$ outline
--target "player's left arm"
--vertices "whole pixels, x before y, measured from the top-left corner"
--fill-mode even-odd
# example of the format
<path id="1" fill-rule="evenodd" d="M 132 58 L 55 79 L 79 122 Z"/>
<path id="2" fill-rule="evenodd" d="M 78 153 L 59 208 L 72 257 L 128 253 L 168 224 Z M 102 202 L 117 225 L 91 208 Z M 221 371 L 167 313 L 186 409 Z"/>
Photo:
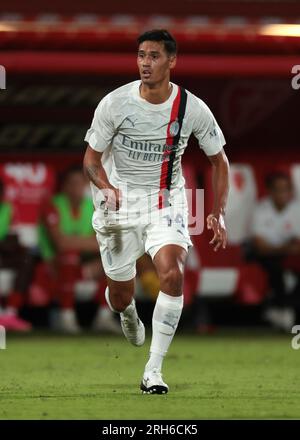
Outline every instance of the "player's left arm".
<path id="1" fill-rule="evenodd" d="M 192 131 L 199 143 L 199 145 L 211 162 L 212 168 L 212 180 L 214 195 L 214 202 L 213 209 L 207 219 L 207 227 L 213 231 L 214 235 L 210 243 L 216 252 L 221 246 L 225 249 L 227 242 L 227 236 L 224 218 L 227 199 L 229 188 L 229 163 L 223 148 L 225 144 L 225 138 L 213 114 L 207 105 L 200 99 L 193 95 L 189 95 L 190 113 L 192 124 Z"/>
<path id="2" fill-rule="evenodd" d="M 216 252 L 221 246 L 225 250 L 227 242 L 227 235 L 225 221 L 225 212 L 229 188 L 229 162 L 223 148 L 221 151 L 214 155 L 208 156 L 212 166 L 212 182 L 214 194 L 214 202 L 212 211 L 207 218 L 207 228 L 213 231 L 214 235 L 210 243 Z"/>

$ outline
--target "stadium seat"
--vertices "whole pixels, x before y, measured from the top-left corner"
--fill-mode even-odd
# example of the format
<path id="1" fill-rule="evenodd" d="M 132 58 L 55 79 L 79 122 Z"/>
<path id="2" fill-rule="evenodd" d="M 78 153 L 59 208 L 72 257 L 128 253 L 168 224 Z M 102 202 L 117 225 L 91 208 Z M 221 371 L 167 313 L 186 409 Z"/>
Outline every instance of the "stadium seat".
<path id="1" fill-rule="evenodd" d="M 18 162 L 8 162 L 0 166 L 0 174 L 5 186 L 5 199 L 13 204 L 13 222 L 12 229 L 19 237 L 20 242 L 26 247 L 36 247 L 38 238 L 37 231 L 37 225 L 39 221 L 41 205 L 53 193 L 55 182 L 55 175 L 52 167 L 44 163 Z"/>
<path id="2" fill-rule="evenodd" d="M 40 213 L 42 205 L 53 192 L 55 183 L 55 173 L 53 168 L 45 163 L 17 162 L 12 161 L 0 165 L 0 177 L 4 184 L 5 190 L 4 198 L 11 203 L 13 207 L 13 222 L 11 226 L 11 231 L 17 234 L 20 242 L 23 246 L 30 248 L 36 248 L 38 245 L 38 225 L 40 217 Z M 49 276 L 42 262 L 35 269 L 33 280 L 29 293 L 28 300 L 31 305 L 45 305 L 49 300 L 49 283 L 51 283 L 51 276 Z M 0 274 L 1 288 L 0 294 L 7 294 L 12 289 L 15 276 L 13 270 L 2 269 Z"/>
<path id="3" fill-rule="evenodd" d="M 257 191 L 255 179 L 252 167 L 250 165 L 240 164 L 232 164 L 230 168 L 230 187 L 226 212 L 228 239 L 228 243 L 231 245 L 239 245 L 249 237 L 249 231 L 252 213 L 256 202 Z"/>
<path id="4" fill-rule="evenodd" d="M 193 279 L 193 283 L 197 282 L 196 293 L 206 297 L 227 297 L 234 296 L 237 301 L 246 304 L 257 304 L 261 302 L 267 290 L 267 281 L 264 273 L 258 265 L 245 263 L 243 257 L 241 245 L 249 236 L 249 230 L 252 211 L 255 205 L 257 197 L 257 185 L 253 169 L 250 164 L 232 163 L 230 177 L 230 190 L 226 214 L 228 233 L 228 245 L 226 251 L 220 249 L 216 254 L 209 245 L 212 233 L 205 228 L 202 234 L 192 236 L 194 246 L 192 259 L 189 255 L 187 263 L 187 275 Z M 207 167 L 204 178 L 205 188 L 204 196 L 205 206 L 204 213 L 206 217 L 211 210 L 213 197 L 211 182 L 211 168 Z M 183 169 L 190 188 L 197 187 L 196 169 L 190 166 Z M 198 277 L 192 276 L 192 271 L 198 271 Z"/>

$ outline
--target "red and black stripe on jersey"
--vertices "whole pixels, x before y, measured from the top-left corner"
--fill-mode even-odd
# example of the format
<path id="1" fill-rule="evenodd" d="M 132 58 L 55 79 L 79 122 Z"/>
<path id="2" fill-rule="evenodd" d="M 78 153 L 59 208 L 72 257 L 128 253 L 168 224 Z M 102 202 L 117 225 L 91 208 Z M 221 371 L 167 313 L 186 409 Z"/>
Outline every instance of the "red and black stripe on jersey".
<path id="1" fill-rule="evenodd" d="M 178 92 L 176 97 L 173 102 L 170 118 L 167 129 L 166 148 L 163 155 L 160 180 L 160 187 L 158 205 L 159 209 L 170 206 L 169 197 L 171 186 L 174 163 L 176 155 L 176 151 L 180 138 L 182 125 L 185 113 L 187 100 L 187 91 L 182 87 L 178 87 Z M 175 134 L 172 135 L 171 128 L 175 122 L 177 129 Z"/>

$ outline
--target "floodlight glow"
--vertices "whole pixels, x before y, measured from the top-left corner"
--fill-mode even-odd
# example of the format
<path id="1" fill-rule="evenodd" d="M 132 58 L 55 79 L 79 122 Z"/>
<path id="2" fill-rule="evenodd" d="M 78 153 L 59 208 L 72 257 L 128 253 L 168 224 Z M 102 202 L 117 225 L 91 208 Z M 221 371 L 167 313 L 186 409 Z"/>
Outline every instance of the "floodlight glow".
<path id="1" fill-rule="evenodd" d="M 300 24 L 267 24 L 269 25 L 265 25 L 260 28 L 259 33 L 263 35 L 277 36 L 296 37 L 300 37 Z"/>

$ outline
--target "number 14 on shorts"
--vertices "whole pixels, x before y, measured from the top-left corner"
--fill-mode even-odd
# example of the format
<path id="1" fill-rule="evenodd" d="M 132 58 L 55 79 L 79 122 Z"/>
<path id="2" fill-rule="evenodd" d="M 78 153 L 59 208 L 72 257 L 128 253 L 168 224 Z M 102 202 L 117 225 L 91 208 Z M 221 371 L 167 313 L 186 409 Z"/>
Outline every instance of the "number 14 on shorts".
<path id="1" fill-rule="evenodd" d="M 183 228 L 185 227 L 184 221 L 182 215 L 179 213 L 178 213 L 175 218 L 168 215 L 163 216 L 164 220 L 165 218 L 167 222 L 167 224 L 170 228 L 174 223 L 178 226 L 178 225 Z"/>

